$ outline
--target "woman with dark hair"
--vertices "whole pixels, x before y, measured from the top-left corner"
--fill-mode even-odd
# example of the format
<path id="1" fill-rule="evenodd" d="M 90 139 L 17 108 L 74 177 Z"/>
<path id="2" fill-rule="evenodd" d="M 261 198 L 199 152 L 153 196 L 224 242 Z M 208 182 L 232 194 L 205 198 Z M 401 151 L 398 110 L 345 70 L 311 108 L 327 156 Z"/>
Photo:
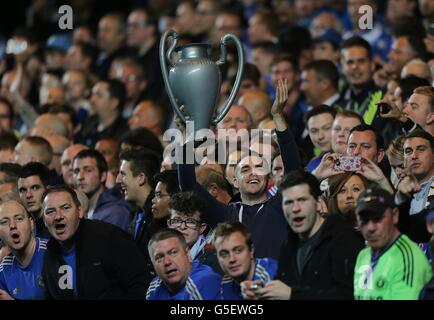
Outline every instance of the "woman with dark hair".
<path id="1" fill-rule="evenodd" d="M 327 204 L 328 212 L 332 214 L 339 214 L 354 227 L 357 227 L 357 222 L 355 212 L 356 203 L 359 196 L 366 188 L 371 183 L 365 177 L 360 174 L 353 172 L 345 172 L 329 177 L 329 192 Z"/>

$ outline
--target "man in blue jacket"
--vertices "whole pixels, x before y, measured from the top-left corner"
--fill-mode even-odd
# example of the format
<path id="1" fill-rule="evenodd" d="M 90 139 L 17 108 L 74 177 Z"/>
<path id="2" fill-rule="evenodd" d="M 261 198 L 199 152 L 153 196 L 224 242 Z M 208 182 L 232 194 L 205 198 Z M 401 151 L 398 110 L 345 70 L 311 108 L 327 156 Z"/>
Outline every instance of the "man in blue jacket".
<path id="1" fill-rule="evenodd" d="M 146 300 L 215 300 L 219 299 L 221 276 L 213 271 L 210 267 L 204 265 L 197 260 L 193 261 L 189 253 L 188 246 L 183 235 L 180 231 L 173 229 L 167 229 L 157 232 L 150 240 L 148 246 L 149 253 L 156 272 L 158 276 L 151 282 L 146 295 Z"/>
<path id="2" fill-rule="evenodd" d="M 73 160 L 73 176 L 77 188 L 88 196 L 89 202 L 88 219 L 105 221 L 117 226 L 126 231 L 128 229 L 130 221 L 130 208 L 128 204 L 123 198 L 119 190 L 115 187 L 110 189 L 106 189 L 105 185 L 108 169 L 107 163 L 102 154 L 94 149 L 87 149 L 79 152 Z"/>

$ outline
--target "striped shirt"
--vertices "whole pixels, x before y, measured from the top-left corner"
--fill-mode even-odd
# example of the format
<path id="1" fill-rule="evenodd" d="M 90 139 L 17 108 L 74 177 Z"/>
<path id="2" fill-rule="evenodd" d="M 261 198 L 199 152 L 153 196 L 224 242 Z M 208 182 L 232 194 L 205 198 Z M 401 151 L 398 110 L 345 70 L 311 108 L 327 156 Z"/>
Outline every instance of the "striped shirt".
<path id="1" fill-rule="evenodd" d="M 146 300 L 215 300 L 219 299 L 221 276 L 213 271 L 210 267 L 202 264 L 198 261 L 194 259 L 192 266 L 192 270 L 183 288 L 175 294 L 171 294 L 161 278 L 157 276 L 151 283 L 147 291 Z"/>
<path id="2" fill-rule="evenodd" d="M 22 267 L 12 252 L 4 258 L 0 264 L 0 289 L 4 290 L 15 299 L 32 300 L 45 299 L 45 290 L 41 274 L 44 261 L 44 257 L 46 250 L 47 240 L 37 237 L 36 238 L 36 249 L 30 262 L 26 267 Z"/>
<path id="3" fill-rule="evenodd" d="M 432 269 L 427 259 L 421 249 L 405 235 L 400 235 L 391 246 L 386 249 L 380 256 L 375 259 L 372 256 L 372 251 L 370 247 L 365 248 L 359 253 L 356 264 L 354 278 L 354 295 L 356 300 L 406 300 L 417 299 L 421 290 L 424 286 L 432 277 Z"/>
<path id="4" fill-rule="evenodd" d="M 278 267 L 278 263 L 276 260 L 268 258 L 256 258 L 255 261 L 255 269 L 254 274 L 251 280 L 260 280 L 264 286 L 270 281 L 274 279 L 276 275 Z M 243 299 L 241 291 L 240 284 L 228 275 L 225 275 L 222 280 L 221 287 L 221 300 L 241 300 Z"/>

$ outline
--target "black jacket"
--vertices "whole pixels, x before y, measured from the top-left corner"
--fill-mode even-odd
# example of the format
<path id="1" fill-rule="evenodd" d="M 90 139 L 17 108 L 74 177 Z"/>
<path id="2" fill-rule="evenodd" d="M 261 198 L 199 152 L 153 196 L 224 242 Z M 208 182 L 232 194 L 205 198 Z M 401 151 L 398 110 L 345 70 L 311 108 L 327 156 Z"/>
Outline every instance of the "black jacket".
<path id="1" fill-rule="evenodd" d="M 137 236 L 134 240 L 138 246 L 145 260 L 146 285 L 149 285 L 155 275 L 153 265 L 149 255 L 148 249 L 148 245 L 149 241 L 154 234 L 159 231 L 163 229 L 167 228 L 167 224 L 166 220 L 158 220 L 154 219 L 152 212 L 152 199 L 154 196 L 154 192 L 151 192 L 148 196 L 144 206 L 142 210 L 137 211 L 131 223 L 130 229 L 130 233 L 134 238 L 135 225 L 138 212 L 143 212 L 144 214 L 143 218 L 140 222 L 139 228 L 137 234 Z"/>
<path id="2" fill-rule="evenodd" d="M 64 272 L 60 272 L 60 267 L 66 265 L 60 244 L 52 237 L 48 242 L 42 274 L 49 298 L 66 300 L 73 299 L 145 299 L 145 294 L 147 289 L 145 281 L 145 264 L 144 259 L 137 246 L 128 234 L 119 228 L 105 222 L 89 220 L 81 220 L 74 238 L 74 244 L 76 251 L 76 273 L 77 297 L 75 297 L 72 289 L 60 289 L 59 284 L 60 278 L 64 276 Z"/>
<path id="3" fill-rule="evenodd" d="M 338 215 L 329 215 L 325 220 L 319 232 L 321 232 L 300 274 L 298 270 L 296 260 L 299 237 L 290 229 L 288 240 L 282 248 L 277 276 L 276 278 L 282 281 L 292 288 L 292 292 L 291 299 L 353 299 L 353 277 L 355 265 L 358 253 L 364 247 L 364 243 L 360 235 Z"/>

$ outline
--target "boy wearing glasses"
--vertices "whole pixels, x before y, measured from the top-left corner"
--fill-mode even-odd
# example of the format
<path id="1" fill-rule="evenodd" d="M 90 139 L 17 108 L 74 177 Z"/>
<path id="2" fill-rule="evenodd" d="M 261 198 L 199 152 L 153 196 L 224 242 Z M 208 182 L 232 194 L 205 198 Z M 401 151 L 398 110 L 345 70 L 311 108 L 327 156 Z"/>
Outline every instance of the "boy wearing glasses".
<path id="1" fill-rule="evenodd" d="M 170 209 L 170 218 L 167 222 L 169 228 L 178 230 L 182 233 L 186 241 L 191 259 L 200 261 L 200 262 L 209 266 L 216 272 L 223 274 L 217 259 L 216 252 L 212 246 L 207 242 L 206 237 L 207 224 L 203 222 L 203 211 L 206 210 L 206 203 L 193 192 L 181 192 L 174 195 L 170 201 L 169 205 Z"/>

